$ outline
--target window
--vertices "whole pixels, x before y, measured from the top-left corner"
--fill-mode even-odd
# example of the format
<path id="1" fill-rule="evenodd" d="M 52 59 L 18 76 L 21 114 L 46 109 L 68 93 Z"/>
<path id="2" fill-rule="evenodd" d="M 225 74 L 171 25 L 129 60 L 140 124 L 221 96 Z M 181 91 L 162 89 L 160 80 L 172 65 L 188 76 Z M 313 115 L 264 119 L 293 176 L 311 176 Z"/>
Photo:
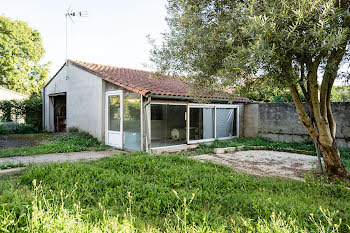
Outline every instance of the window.
<path id="1" fill-rule="evenodd" d="M 216 137 L 219 138 L 231 137 L 233 136 L 234 114 L 234 109 L 224 108 L 217 108 L 216 111 Z"/>
<path id="2" fill-rule="evenodd" d="M 239 125 L 238 116 L 239 109 L 238 111 L 238 106 L 231 107 L 227 106 L 225 107 L 221 106 L 217 106 L 216 109 L 216 138 L 231 138 L 237 136 L 238 136 L 238 128 L 239 130 L 238 123 Z"/>
<path id="3" fill-rule="evenodd" d="M 239 110 L 237 105 L 211 104 L 190 104 L 188 118 L 189 116 L 188 129 L 188 142 L 191 143 L 213 141 L 215 138 L 220 139 L 226 139 L 238 136 L 238 128 L 239 130 L 238 121 L 238 116 Z"/>
<path id="4" fill-rule="evenodd" d="M 141 123 L 140 118 L 141 112 L 141 98 L 139 94 L 129 93 L 124 93 L 123 104 L 124 104 L 123 109 L 124 112 L 123 115 L 124 141 L 124 148 L 128 150 L 137 151 L 141 150 Z"/>
<path id="5" fill-rule="evenodd" d="M 189 140 L 198 140 L 209 139 L 214 138 L 214 109 L 212 108 L 190 108 L 190 113 L 189 136 Z"/>
<path id="6" fill-rule="evenodd" d="M 121 120 L 120 111 L 120 95 L 112 95 L 108 97 L 108 99 L 109 105 L 108 103 L 109 109 L 109 116 L 108 121 L 109 119 L 108 126 L 108 130 L 115 131 L 120 131 L 120 118 Z"/>
<path id="7" fill-rule="evenodd" d="M 163 109 L 165 105 L 155 104 L 153 104 L 151 108 L 151 119 L 154 120 L 163 120 Z"/>
<path id="8" fill-rule="evenodd" d="M 186 105 L 166 104 L 151 104 L 151 147 L 154 148 L 168 146 L 178 145 L 182 144 L 186 144 Z"/>

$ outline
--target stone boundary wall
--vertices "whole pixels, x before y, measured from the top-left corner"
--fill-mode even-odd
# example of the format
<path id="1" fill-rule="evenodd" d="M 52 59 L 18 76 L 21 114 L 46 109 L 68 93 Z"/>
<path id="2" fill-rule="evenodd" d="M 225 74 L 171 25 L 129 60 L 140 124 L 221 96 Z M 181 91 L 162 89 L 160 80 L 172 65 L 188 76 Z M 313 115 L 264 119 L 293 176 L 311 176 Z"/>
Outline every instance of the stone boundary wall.
<path id="1" fill-rule="evenodd" d="M 245 106 L 245 125 L 244 136 L 249 137 L 259 136 L 272 139 L 276 141 L 299 142 L 305 140 L 311 140 L 306 131 L 301 125 L 299 121 L 297 112 L 294 103 L 260 103 L 258 104 L 250 104 Z M 345 102 L 341 103 L 335 102 L 332 105 L 332 109 L 337 126 L 336 137 L 339 148 L 340 147 L 350 148 L 350 102 Z"/>

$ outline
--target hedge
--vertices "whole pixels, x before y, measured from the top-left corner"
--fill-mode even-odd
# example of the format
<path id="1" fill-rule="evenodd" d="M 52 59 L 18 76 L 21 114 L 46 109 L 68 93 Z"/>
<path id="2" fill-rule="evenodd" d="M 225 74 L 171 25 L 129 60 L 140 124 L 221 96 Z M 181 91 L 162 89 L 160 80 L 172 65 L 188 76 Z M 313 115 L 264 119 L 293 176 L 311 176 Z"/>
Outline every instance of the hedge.
<path id="1" fill-rule="evenodd" d="M 2 113 L 0 116 L 0 120 L 4 122 L 12 122 L 14 117 L 16 119 L 23 118 L 26 124 L 29 124 L 36 128 L 40 130 L 42 129 L 42 97 L 36 94 L 32 94 L 29 99 L 21 100 L 8 100 L 0 101 L 0 110 Z"/>

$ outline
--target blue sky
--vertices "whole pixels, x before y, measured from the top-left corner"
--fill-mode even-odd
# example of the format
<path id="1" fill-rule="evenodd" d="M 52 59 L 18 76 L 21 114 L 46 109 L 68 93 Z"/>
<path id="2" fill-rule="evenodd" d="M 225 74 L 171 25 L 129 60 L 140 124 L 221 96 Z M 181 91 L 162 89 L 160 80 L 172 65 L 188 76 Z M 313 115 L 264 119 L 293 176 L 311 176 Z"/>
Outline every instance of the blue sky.
<path id="1" fill-rule="evenodd" d="M 39 31 L 43 39 L 43 43 L 46 51 L 43 62 L 51 61 L 51 76 L 55 73 L 65 61 L 65 13 L 70 4 L 72 10 L 79 11 L 88 11 L 88 18 L 74 18 L 75 24 L 69 22 L 68 27 L 68 58 L 98 63 L 138 69 L 148 69 L 143 65 L 148 62 L 150 46 L 146 37 L 148 34 L 159 41 L 161 38 L 161 33 L 167 31 L 167 26 L 165 21 L 166 11 L 166 0 L 68 0 L 0 0 L 0 15 L 8 17 L 14 20 L 21 20 L 27 22 L 29 26 Z"/>

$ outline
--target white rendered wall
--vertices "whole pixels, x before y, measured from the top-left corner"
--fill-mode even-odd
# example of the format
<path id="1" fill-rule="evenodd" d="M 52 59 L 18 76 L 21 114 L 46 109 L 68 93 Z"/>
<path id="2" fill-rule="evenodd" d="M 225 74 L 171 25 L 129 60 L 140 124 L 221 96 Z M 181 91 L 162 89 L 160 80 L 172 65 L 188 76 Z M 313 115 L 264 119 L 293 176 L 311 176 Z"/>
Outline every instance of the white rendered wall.
<path id="1" fill-rule="evenodd" d="M 0 101 L 5 100 L 22 100 L 28 98 L 28 96 L 22 94 L 17 92 L 13 91 L 0 87 Z"/>
<path id="2" fill-rule="evenodd" d="M 66 105 L 67 128 L 76 127 L 91 134 L 99 140 L 102 141 L 104 137 L 103 121 L 104 99 L 105 97 L 103 87 L 103 81 L 101 78 L 74 66 L 75 65 L 70 65 L 63 68 L 48 85 L 44 88 L 45 100 L 45 129 L 48 131 L 53 131 L 54 127 L 52 123 L 53 119 L 52 103 L 50 107 L 50 95 L 66 92 Z"/>

